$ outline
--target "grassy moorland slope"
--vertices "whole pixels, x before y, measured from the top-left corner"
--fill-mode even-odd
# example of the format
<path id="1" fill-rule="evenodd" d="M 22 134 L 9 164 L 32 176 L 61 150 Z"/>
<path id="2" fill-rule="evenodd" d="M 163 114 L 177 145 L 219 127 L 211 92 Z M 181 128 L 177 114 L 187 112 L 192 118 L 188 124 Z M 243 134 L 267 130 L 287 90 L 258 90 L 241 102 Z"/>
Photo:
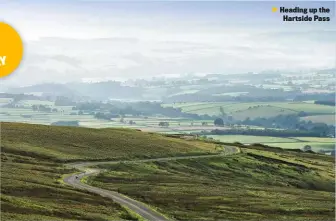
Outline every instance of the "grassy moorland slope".
<path id="1" fill-rule="evenodd" d="M 1 123 L 1 220 L 102 220 L 136 220 L 130 212 L 109 200 L 93 194 L 64 185 L 61 178 L 63 174 L 76 172 L 63 166 L 63 162 L 78 160 L 88 160 L 129 159 L 166 156 L 196 154 L 215 152 L 216 145 L 199 142 L 188 141 L 169 138 L 159 135 L 143 133 L 138 131 L 130 130 L 107 129 L 101 130 L 93 129 L 49 126 L 12 123 Z"/>
<path id="2" fill-rule="evenodd" d="M 335 220 L 334 195 L 335 176 L 334 169 L 334 158 L 318 154 L 289 151 L 259 145 L 242 148 L 243 152 L 237 155 L 194 160 L 194 159 L 163 162 L 153 162 L 134 164 L 99 165 L 109 171 L 88 180 L 91 185 L 118 191 L 155 207 L 178 220 L 290 220 L 297 221 L 318 220 L 322 221 Z"/>
<path id="3" fill-rule="evenodd" d="M 1 153 L 1 220 L 25 221 L 46 220 L 101 220 L 128 220 L 132 218 L 132 215 L 118 205 L 105 198 L 82 191 L 66 186 L 59 181 L 62 174 L 76 171 L 66 169 L 59 164 L 42 159 L 20 155 L 7 153 Z"/>
<path id="4" fill-rule="evenodd" d="M 8 123 L 1 123 L 2 143 L 2 150 L 9 153 L 13 153 L 34 156 L 45 159 L 50 159 L 59 162 L 65 162 L 77 160 L 106 160 L 129 159 L 168 156 L 209 153 L 216 152 L 216 145 L 195 141 L 188 141 L 171 138 L 156 134 L 144 133 L 139 131 L 128 129 L 95 129 L 39 125 Z"/>

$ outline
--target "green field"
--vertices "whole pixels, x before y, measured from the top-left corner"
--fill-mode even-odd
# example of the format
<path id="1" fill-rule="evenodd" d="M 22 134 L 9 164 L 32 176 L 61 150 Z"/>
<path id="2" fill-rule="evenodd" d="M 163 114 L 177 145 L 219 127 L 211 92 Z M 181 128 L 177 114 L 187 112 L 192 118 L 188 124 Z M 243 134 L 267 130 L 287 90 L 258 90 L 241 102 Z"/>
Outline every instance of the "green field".
<path id="1" fill-rule="evenodd" d="M 326 143 L 335 143 L 335 138 L 317 137 L 295 137 L 295 139 L 297 139 L 301 141 L 315 142 Z"/>
<path id="2" fill-rule="evenodd" d="M 334 204 L 334 158 L 322 155 L 281 151 L 275 148 L 261 148 L 255 149 L 251 148 L 243 148 L 243 153 L 232 156 L 192 160 L 180 160 L 165 162 L 140 163 L 128 165 L 124 164 L 99 166 L 109 171 L 92 178 L 88 182 L 92 185 L 120 192 L 153 206 L 159 210 L 178 220 L 291 220 L 295 221 L 318 220 L 334 220 L 335 215 Z"/>
<path id="3" fill-rule="evenodd" d="M 10 103 L 12 100 L 12 98 L 0 98 L 0 105 L 2 105 Z"/>
<path id="4" fill-rule="evenodd" d="M 209 135 L 206 137 L 210 137 L 216 140 L 223 142 L 230 142 L 228 143 L 239 142 L 245 144 L 252 144 L 259 143 L 275 147 L 280 147 L 286 149 L 301 149 L 306 145 L 310 145 L 313 151 L 317 151 L 321 150 L 332 151 L 335 147 L 335 138 L 331 138 L 309 137 L 294 137 L 284 138 L 280 137 L 260 136 L 238 135 Z"/>
<path id="5" fill-rule="evenodd" d="M 169 118 L 161 116 L 140 117 L 127 116 L 123 119 L 127 122 L 131 120 L 137 124 L 131 126 L 127 123 L 121 123 L 120 118 L 116 118 L 111 121 L 97 119 L 92 115 L 86 114 L 82 115 L 78 115 L 78 111 L 72 110 L 72 106 L 55 106 L 53 102 L 37 100 L 22 100 L 16 104 L 22 106 L 19 108 L 14 108 L 0 107 L 0 122 L 17 122 L 48 125 L 58 121 L 79 121 L 79 126 L 94 128 L 143 128 L 149 128 L 158 127 L 159 123 L 163 121 L 169 122 L 169 127 L 190 126 L 193 124 L 195 126 L 201 126 L 203 122 L 207 122 L 209 126 L 214 124 L 212 120 L 194 120 L 182 118 Z M 59 112 L 41 112 L 32 110 L 32 105 L 45 105 L 52 108 L 56 108 Z M 0 105 L 3 104 L 9 103 L 11 99 L 4 98 L 0 101 Z M 172 132 L 176 129 L 174 128 L 165 130 Z"/>
<path id="6" fill-rule="evenodd" d="M 275 84 L 262 84 L 262 88 L 269 89 L 283 89 L 285 91 L 291 91 L 294 89 L 292 88 L 294 87 L 290 86 Z"/>
<path id="7" fill-rule="evenodd" d="M 77 113 L 77 111 L 73 111 L 71 106 L 54 107 L 60 111 L 51 113 L 34 111 L 28 106 L 33 104 L 31 101 L 25 101 L 21 104 L 26 106 L 23 108 L 0 108 L 0 122 L 19 122 L 37 124 L 49 125 L 57 121 L 79 121 L 79 125 L 83 127 L 98 128 L 114 128 L 118 127 L 125 128 L 135 128 L 158 127 L 159 123 L 163 121 L 169 122 L 170 127 L 189 126 L 193 125 L 194 126 L 201 126 L 203 122 L 207 122 L 209 126 L 214 124 L 212 120 L 195 120 L 180 118 L 154 117 L 156 116 L 146 118 L 142 117 L 135 117 L 127 116 L 123 119 L 128 122 L 131 120 L 137 124 L 133 125 L 130 125 L 126 123 L 121 123 L 120 118 L 116 118 L 111 121 L 97 119 L 92 115 L 87 114 L 83 115 L 71 114 L 72 113 Z M 46 105 L 43 101 L 36 101 L 34 102 L 39 103 Z M 169 131 L 174 131 L 174 129 L 169 129 Z"/>
<path id="8" fill-rule="evenodd" d="M 229 96 L 236 97 L 242 95 L 250 93 L 248 92 L 227 92 L 229 93 L 214 94 L 214 96 Z"/>
<path id="9" fill-rule="evenodd" d="M 323 123 L 331 125 L 335 125 L 336 124 L 335 121 L 335 114 L 331 114 L 333 115 L 316 115 L 304 117 L 300 118 L 305 121 L 312 121 L 314 123 Z"/>
<path id="10" fill-rule="evenodd" d="M 251 120 L 252 119 L 259 117 L 267 118 L 274 117 L 280 115 L 285 115 L 296 114 L 297 112 L 292 110 L 284 109 L 278 107 L 270 106 L 258 106 L 250 109 L 240 110 L 231 113 L 234 118 L 234 119 L 241 120 L 245 120 L 248 116 Z"/>
<path id="11" fill-rule="evenodd" d="M 298 112 L 303 111 L 310 114 L 330 114 L 335 113 L 335 108 L 331 106 L 312 104 L 314 103 L 298 102 L 257 102 L 245 103 L 223 102 L 211 102 L 207 103 L 184 103 L 166 104 L 163 106 L 171 106 L 177 108 L 181 108 L 183 112 L 189 113 L 200 114 L 204 114 L 220 116 L 221 114 L 219 108 L 222 107 L 225 113 L 231 115 L 237 119 L 244 119 L 248 117 L 252 119 L 258 117 L 269 117 L 276 116 L 282 114 L 282 115 L 298 113 Z"/>
<path id="12" fill-rule="evenodd" d="M 77 120 L 84 123 L 95 122 L 100 122 L 91 115 L 70 115 L 70 111 L 68 111 L 63 113 L 59 112 L 55 113 L 51 113 L 37 112 L 27 108 L 1 108 L 0 115 L 0 121 L 5 122 L 16 122 L 31 123 L 49 125 L 54 122 L 59 121 L 77 121 Z"/>
<path id="13" fill-rule="evenodd" d="M 180 95 L 187 94 L 192 94 L 197 92 L 200 90 L 185 90 L 183 91 L 182 91 L 178 93 L 173 94 L 168 96 L 169 97 Z"/>
<path id="14" fill-rule="evenodd" d="M 264 144 L 275 147 L 280 147 L 286 149 L 300 149 L 307 145 L 311 146 L 313 151 L 319 152 L 320 150 L 331 151 L 335 149 L 335 143 L 329 143 L 311 142 L 296 142 L 294 143 L 264 143 Z"/>
<path id="15" fill-rule="evenodd" d="M 239 142 L 244 144 L 263 143 L 271 143 L 290 142 L 294 142 L 296 141 L 290 138 L 273 137 L 269 136 L 260 136 L 240 135 L 210 135 L 206 137 L 211 137 L 216 140 L 219 140 L 223 142 L 233 143 L 234 142 Z"/>

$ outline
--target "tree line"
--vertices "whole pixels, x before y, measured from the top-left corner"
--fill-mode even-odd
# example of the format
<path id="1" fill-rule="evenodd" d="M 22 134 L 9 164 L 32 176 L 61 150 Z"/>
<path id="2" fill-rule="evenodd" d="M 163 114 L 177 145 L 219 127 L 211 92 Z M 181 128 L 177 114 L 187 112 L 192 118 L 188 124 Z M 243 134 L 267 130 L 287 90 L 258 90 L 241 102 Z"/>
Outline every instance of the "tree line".
<path id="1" fill-rule="evenodd" d="M 79 125 L 79 121 L 58 121 L 51 123 L 51 125 L 58 126 L 74 126 L 78 127 Z"/>
<path id="2" fill-rule="evenodd" d="M 332 106 L 335 106 L 335 100 L 317 100 L 313 103 L 317 104 L 324 105 Z"/>
<path id="3" fill-rule="evenodd" d="M 55 108 L 52 108 L 45 105 L 32 105 L 32 109 L 33 111 L 46 112 L 57 112 L 59 111 Z"/>
<path id="4" fill-rule="evenodd" d="M 197 120 L 213 120 L 214 117 L 207 115 L 201 115 L 189 113 L 185 113 L 179 108 L 167 107 L 163 107 L 161 102 L 142 102 L 126 103 L 116 102 L 112 103 L 92 102 L 86 102 L 82 103 L 79 103 L 71 109 L 81 111 L 92 114 L 99 119 L 104 119 L 108 120 L 112 118 L 121 117 L 126 115 L 139 116 L 147 116 L 160 115 L 168 117 L 175 118 L 181 117 L 186 118 Z"/>
<path id="5" fill-rule="evenodd" d="M 237 128 L 234 128 L 230 129 L 224 129 L 222 130 L 216 129 L 209 132 L 204 131 L 200 133 L 203 135 L 245 135 L 262 136 L 283 137 L 319 137 L 320 133 L 317 131 L 310 131 L 290 130 L 286 130 L 266 129 L 257 129 Z"/>
<path id="6" fill-rule="evenodd" d="M 239 123 L 247 125 L 251 125 L 258 126 L 266 128 L 277 128 L 294 130 L 305 131 L 310 131 L 317 134 L 322 137 L 329 136 L 335 136 L 335 126 L 333 125 L 328 125 L 324 123 L 314 123 L 311 121 L 304 121 L 300 119 L 300 115 L 298 114 L 294 114 L 290 115 L 279 115 L 274 117 L 266 118 L 259 117 L 254 119 L 247 118 L 244 120 L 239 122 Z"/>

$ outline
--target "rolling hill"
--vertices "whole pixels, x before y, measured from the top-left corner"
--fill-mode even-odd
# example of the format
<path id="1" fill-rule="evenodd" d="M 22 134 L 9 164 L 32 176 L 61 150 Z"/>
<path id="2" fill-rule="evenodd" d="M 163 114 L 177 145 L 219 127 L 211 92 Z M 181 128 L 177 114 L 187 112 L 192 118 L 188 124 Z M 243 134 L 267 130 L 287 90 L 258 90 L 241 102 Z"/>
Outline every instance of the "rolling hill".
<path id="1" fill-rule="evenodd" d="M 174 160 L 169 162 L 120 163 L 112 166 L 100 165 L 108 171 L 96 177 L 89 177 L 85 182 L 99 187 L 118 191 L 149 205 L 169 216 L 181 220 L 215 220 L 227 218 L 231 220 L 260 220 L 268 216 L 275 220 L 307 220 L 334 220 L 334 158 L 318 154 L 297 152 L 262 146 L 253 146 L 240 146 L 244 152 L 227 157 L 219 156 L 214 158 Z M 214 143 L 176 138 L 128 129 L 94 129 L 73 127 L 51 126 L 16 123 L 1 123 L 1 219 L 7 220 L 140 220 L 136 214 L 101 196 L 67 186 L 62 181 L 65 174 L 76 173 L 76 169 L 65 168 L 64 163 L 79 161 L 127 160 L 177 156 L 202 155 L 219 152 L 226 144 Z"/>
<path id="2" fill-rule="evenodd" d="M 67 186 L 62 181 L 62 175 L 77 172 L 64 166 L 64 162 L 83 160 L 137 159 L 153 157 L 195 154 L 207 154 L 215 151 L 215 145 L 196 141 L 194 142 L 165 137 L 160 135 L 145 133 L 133 130 L 117 129 L 94 129 L 50 126 L 14 123 L 1 123 L 1 159 L 2 163 L 1 170 L 1 220 L 8 220 L 116 220 L 137 220 L 136 216 L 126 209 L 100 196 Z"/>

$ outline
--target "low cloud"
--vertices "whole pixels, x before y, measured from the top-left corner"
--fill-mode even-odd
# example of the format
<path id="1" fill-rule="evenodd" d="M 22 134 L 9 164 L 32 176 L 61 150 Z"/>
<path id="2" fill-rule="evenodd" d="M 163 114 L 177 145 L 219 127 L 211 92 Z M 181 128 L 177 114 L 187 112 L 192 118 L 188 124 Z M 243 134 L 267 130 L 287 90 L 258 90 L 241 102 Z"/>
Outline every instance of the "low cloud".
<path id="1" fill-rule="evenodd" d="M 133 5 L 134 17 L 126 3 L 113 5 L 110 11 L 98 4 L 92 4 L 92 8 L 84 3 L 79 5 L 71 3 L 69 7 L 61 7 L 56 3 L 53 8 L 49 4 L 18 4 L 6 3 L 4 7 L 0 8 L 0 16 L 4 16 L 8 20 L 19 30 L 25 43 L 25 54 L 21 67 L 3 83 L 17 82 L 19 84 L 25 84 L 43 81 L 63 82 L 91 78 L 113 79 L 157 76 L 162 74 L 169 75 L 192 73 L 235 73 L 249 71 L 259 71 L 267 69 L 302 69 L 335 67 L 335 43 L 336 31 L 327 27 L 281 25 L 279 29 L 274 29 L 273 23 L 263 23 L 263 28 L 253 22 L 246 24 L 238 21 L 228 20 L 218 7 L 208 5 L 204 12 L 202 4 L 190 3 L 195 5 L 187 9 L 159 3 L 155 4 L 158 11 L 151 10 L 141 5 Z M 251 12 L 250 18 L 262 19 Z M 225 3 L 220 3 L 219 7 L 225 8 Z M 273 21 L 274 17 L 268 17 Z"/>

